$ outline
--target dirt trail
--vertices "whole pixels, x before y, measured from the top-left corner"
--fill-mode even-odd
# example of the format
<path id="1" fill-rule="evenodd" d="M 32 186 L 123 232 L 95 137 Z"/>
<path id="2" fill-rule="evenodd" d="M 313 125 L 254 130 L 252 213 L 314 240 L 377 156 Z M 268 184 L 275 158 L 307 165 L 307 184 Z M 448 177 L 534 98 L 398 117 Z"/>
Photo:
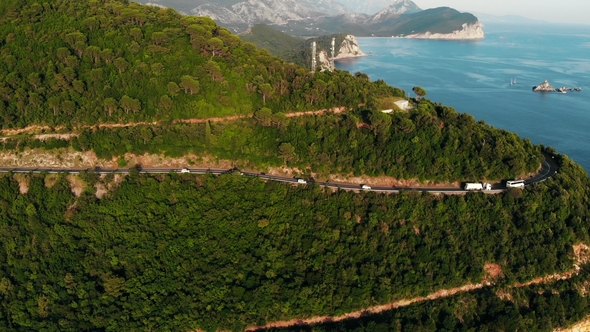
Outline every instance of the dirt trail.
<path id="1" fill-rule="evenodd" d="M 282 328 L 296 326 L 306 326 L 321 323 L 338 322 L 350 319 L 356 319 L 369 314 L 374 314 L 413 304 L 419 302 L 451 296 L 459 293 L 471 291 L 485 286 L 482 284 L 468 284 L 462 287 L 447 289 L 443 289 L 423 297 L 418 297 L 410 299 L 405 299 L 387 304 L 375 306 L 348 313 L 340 316 L 320 316 L 304 319 L 294 319 L 286 321 L 280 321 L 261 326 L 248 327 L 245 331 L 259 331 L 271 328 Z"/>
<path id="2" fill-rule="evenodd" d="M 590 331 L 590 316 L 587 316 L 585 319 L 567 328 L 559 328 L 554 330 L 554 332 L 585 332 Z"/>
<path id="3" fill-rule="evenodd" d="M 4 129 L 0 130 L 0 134 L 12 136 L 10 135 L 15 135 L 26 132 L 33 132 L 48 131 L 59 130 L 64 128 L 63 126 L 55 127 L 44 126 L 36 125 L 32 125 L 27 127 L 16 129 Z"/>
<path id="4" fill-rule="evenodd" d="M 4 129 L 0 130 L 0 134 L 10 136 L 28 132 L 38 133 L 39 132 L 64 130 L 64 126 L 53 127 L 36 125 L 32 125 L 24 128 L 14 129 Z M 178 119 L 171 122 L 173 123 L 194 123 L 217 122 L 234 121 L 238 119 L 253 117 L 253 114 L 248 114 L 244 115 L 237 115 L 222 117 L 196 118 L 184 119 Z M 93 128 L 97 127 L 102 128 L 115 128 L 132 127 L 144 125 L 157 125 L 162 123 L 162 121 L 156 121 L 154 122 L 141 122 L 119 123 L 108 123 L 93 125 L 84 125 L 75 127 L 74 130 Z M 336 107 L 334 108 L 314 111 L 294 112 L 286 113 L 285 117 L 296 117 L 312 115 L 323 115 L 329 113 L 340 114 L 346 111 L 347 107 Z M 63 133 L 64 135 L 68 135 L 68 133 Z"/>
<path id="5" fill-rule="evenodd" d="M 320 323 L 338 322 L 351 319 L 357 319 L 368 314 L 375 314 L 394 309 L 407 306 L 419 302 L 434 300 L 455 295 L 461 293 L 468 292 L 488 286 L 493 284 L 487 280 L 502 276 L 496 264 L 486 264 L 485 268 L 487 275 L 483 277 L 484 282 L 475 284 L 469 284 L 459 287 L 447 289 L 443 289 L 425 296 L 421 296 L 409 299 L 405 299 L 382 305 L 378 305 L 352 312 L 339 316 L 318 316 L 302 319 L 294 319 L 283 321 L 272 322 L 262 326 L 256 326 L 248 327 L 245 331 L 260 331 L 271 328 L 281 328 L 297 326 L 308 326 Z M 552 274 L 545 277 L 536 278 L 528 282 L 515 284 L 510 288 L 519 288 L 529 286 L 534 284 L 549 283 L 559 280 L 564 280 L 570 278 L 578 273 L 580 266 L 589 262 L 590 254 L 590 248 L 584 244 L 578 244 L 573 246 L 575 263 L 572 270 L 561 273 Z"/>
<path id="6" fill-rule="evenodd" d="M 335 107 L 337 108 L 328 109 L 313 111 L 298 112 L 286 113 L 285 116 L 288 117 L 295 117 L 313 115 L 324 115 L 328 113 L 336 114 L 340 114 L 346 111 L 348 109 L 345 107 Z"/>
<path id="7" fill-rule="evenodd" d="M 115 128 L 132 127 L 144 125 L 156 125 L 162 123 L 160 122 L 134 122 L 136 123 L 132 123 L 116 124 L 118 123 L 112 124 L 99 124 L 95 126 L 91 125 L 86 125 L 75 128 L 77 129 L 85 129 L 94 127 L 105 128 Z"/>
<path id="8" fill-rule="evenodd" d="M 195 123 L 216 122 L 233 121 L 244 118 L 253 117 L 251 116 L 253 115 L 249 114 L 247 115 L 239 115 L 223 117 L 201 118 L 186 119 L 182 119 L 174 120 L 173 123 Z"/>

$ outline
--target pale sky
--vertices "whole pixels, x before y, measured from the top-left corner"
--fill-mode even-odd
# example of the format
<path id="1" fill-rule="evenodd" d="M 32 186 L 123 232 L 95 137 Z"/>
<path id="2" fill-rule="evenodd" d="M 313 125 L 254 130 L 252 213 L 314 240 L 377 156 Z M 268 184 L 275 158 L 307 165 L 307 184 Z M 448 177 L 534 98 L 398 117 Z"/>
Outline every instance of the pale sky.
<path id="1" fill-rule="evenodd" d="M 590 24 L 590 0 L 482 0 L 413 0 L 421 9 L 426 9 L 444 6 L 453 8 L 462 12 L 475 12 L 501 16 L 502 15 L 517 15 L 533 19 L 564 23 Z"/>

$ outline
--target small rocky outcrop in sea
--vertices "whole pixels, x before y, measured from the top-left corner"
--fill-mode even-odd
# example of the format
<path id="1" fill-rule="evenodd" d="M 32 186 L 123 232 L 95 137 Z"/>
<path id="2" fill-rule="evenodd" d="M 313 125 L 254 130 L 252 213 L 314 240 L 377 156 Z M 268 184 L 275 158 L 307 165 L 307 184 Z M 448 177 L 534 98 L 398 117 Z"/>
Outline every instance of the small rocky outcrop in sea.
<path id="1" fill-rule="evenodd" d="M 556 90 L 555 88 L 551 86 L 547 80 L 544 81 L 544 82 L 537 86 L 535 86 L 531 89 L 535 92 L 555 92 Z"/>

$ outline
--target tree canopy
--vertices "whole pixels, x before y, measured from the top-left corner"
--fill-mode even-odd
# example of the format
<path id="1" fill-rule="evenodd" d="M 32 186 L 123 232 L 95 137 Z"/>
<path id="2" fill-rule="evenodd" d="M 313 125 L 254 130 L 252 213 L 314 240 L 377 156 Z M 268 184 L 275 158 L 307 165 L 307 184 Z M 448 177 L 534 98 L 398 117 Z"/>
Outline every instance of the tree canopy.
<path id="1" fill-rule="evenodd" d="M 337 315 L 369 306 L 424 295 L 434 291 L 480 281 L 485 273 L 482 266 L 491 261 L 502 266 L 502 283 L 508 285 L 572 268 L 572 244 L 588 241 L 588 179 L 577 165 L 558 155 L 561 171 L 555 178 L 522 191 L 517 190 L 497 195 L 440 196 L 411 193 L 389 195 L 325 190 L 311 184 L 299 186 L 264 181 L 235 173 L 217 177 L 173 174 L 153 176 L 139 174 L 137 169 L 119 183 L 112 176 L 100 177 L 92 173 L 82 173 L 75 183 L 84 190 L 78 198 L 70 190 L 71 177 L 63 175 L 0 176 L 0 310 L 0 325 L 2 330 L 195 330 L 238 330 L 272 321 L 317 315 Z M 99 199 L 95 197 L 97 185 L 111 190 Z M 482 301 L 497 301 L 492 294 Z"/>
<path id="2" fill-rule="evenodd" d="M 416 96 L 420 98 L 426 96 L 427 93 L 426 90 L 421 87 L 417 86 L 416 86 L 412 88 L 412 90 L 416 95 Z"/>
<path id="3" fill-rule="evenodd" d="M 0 127 L 13 128 L 36 124 L 55 126 L 137 121 L 165 120 L 243 114 L 251 114 L 263 107 L 282 112 L 340 107 L 355 107 L 381 95 L 404 96 L 403 91 L 357 78 L 344 71 L 313 75 L 305 69 L 279 59 L 232 34 L 209 18 L 203 17 L 182 16 L 175 11 L 121 0 L 83 1 L 63 0 L 40 4 L 34 0 L 2 1 L 0 16 Z"/>

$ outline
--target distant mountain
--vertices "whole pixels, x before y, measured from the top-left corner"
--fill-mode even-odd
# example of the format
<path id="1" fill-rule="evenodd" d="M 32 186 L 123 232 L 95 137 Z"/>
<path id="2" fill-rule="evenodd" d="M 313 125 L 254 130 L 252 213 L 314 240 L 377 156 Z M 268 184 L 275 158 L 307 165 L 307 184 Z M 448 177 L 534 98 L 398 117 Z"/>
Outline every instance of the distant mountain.
<path id="1" fill-rule="evenodd" d="M 245 1 L 233 0 L 149 0 L 151 2 L 187 11 L 192 15 L 210 17 L 220 24 L 235 32 L 241 32 L 258 23 L 268 24 L 290 35 L 310 37 L 343 33 L 359 36 L 387 36 L 414 35 L 418 37 L 437 38 L 444 39 L 446 34 L 453 34 L 453 39 L 466 39 L 483 38 L 483 32 L 477 18 L 471 14 L 459 12 L 451 8 L 445 7 L 423 10 L 410 0 L 396 0 L 372 15 L 352 11 L 347 7 L 352 4 L 359 5 L 350 1 L 318 0 L 249 0 Z M 376 6 L 384 3 L 380 1 L 368 1 L 366 6 Z"/>
<path id="2" fill-rule="evenodd" d="M 398 0 L 389 6 L 383 9 L 373 16 L 370 23 L 378 23 L 397 18 L 404 14 L 409 14 L 416 13 L 422 11 L 415 3 L 409 0 Z"/>
<path id="3" fill-rule="evenodd" d="M 207 16 L 213 19 L 219 24 L 226 27 L 235 32 L 243 31 L 257 23 L 274 24 L 286 24 L 290 21 L 297 21 L 311 19 L 326 16 L 328 11 L 337 14 L 348 12 L 345 6 L 332 0 L 249 0 L 245 1 L 227 0 L 148 0 L 152 3 L 169 6 L 196 16 Z M 148 1 L 144 0 L 139 2 L 147 3 Z"/>
<path id="4" fill-rule="evenodd" d="M 353 13 L 354 11 L 349 8 L 340 1 L 326 0 L 300 0 L 300 2 L 308 7 L 313 9 L 319 12 L 325 13 L 328 15 L 337 15 L 347 13 Z"/>
<path id="5" fill-rule="evenodd" d="M 362 1 L 354 0 L 339 0 L 339 2 L 346 6 L 353 12 L 358 13 L 362 13 L 370 15 L 373 15 L 378 12 L 392 4 L 392 0 L 366 0 Z"/>
<path id="6" fill-rule="evenodd" d="M 464 24 L 470 26 L 478 23 L 478 18 L 471 14 L 467 13 L 461 13 L 454 9 L 446 7 L 439 7 L 425 10 L 384 20 L 375 24 L 371 27 L 375 35 L 387 36 L 394 35 L 405 35 L 420 34 L 428 32 L 432 33 L 449 34 L 462 29 Z"/>

